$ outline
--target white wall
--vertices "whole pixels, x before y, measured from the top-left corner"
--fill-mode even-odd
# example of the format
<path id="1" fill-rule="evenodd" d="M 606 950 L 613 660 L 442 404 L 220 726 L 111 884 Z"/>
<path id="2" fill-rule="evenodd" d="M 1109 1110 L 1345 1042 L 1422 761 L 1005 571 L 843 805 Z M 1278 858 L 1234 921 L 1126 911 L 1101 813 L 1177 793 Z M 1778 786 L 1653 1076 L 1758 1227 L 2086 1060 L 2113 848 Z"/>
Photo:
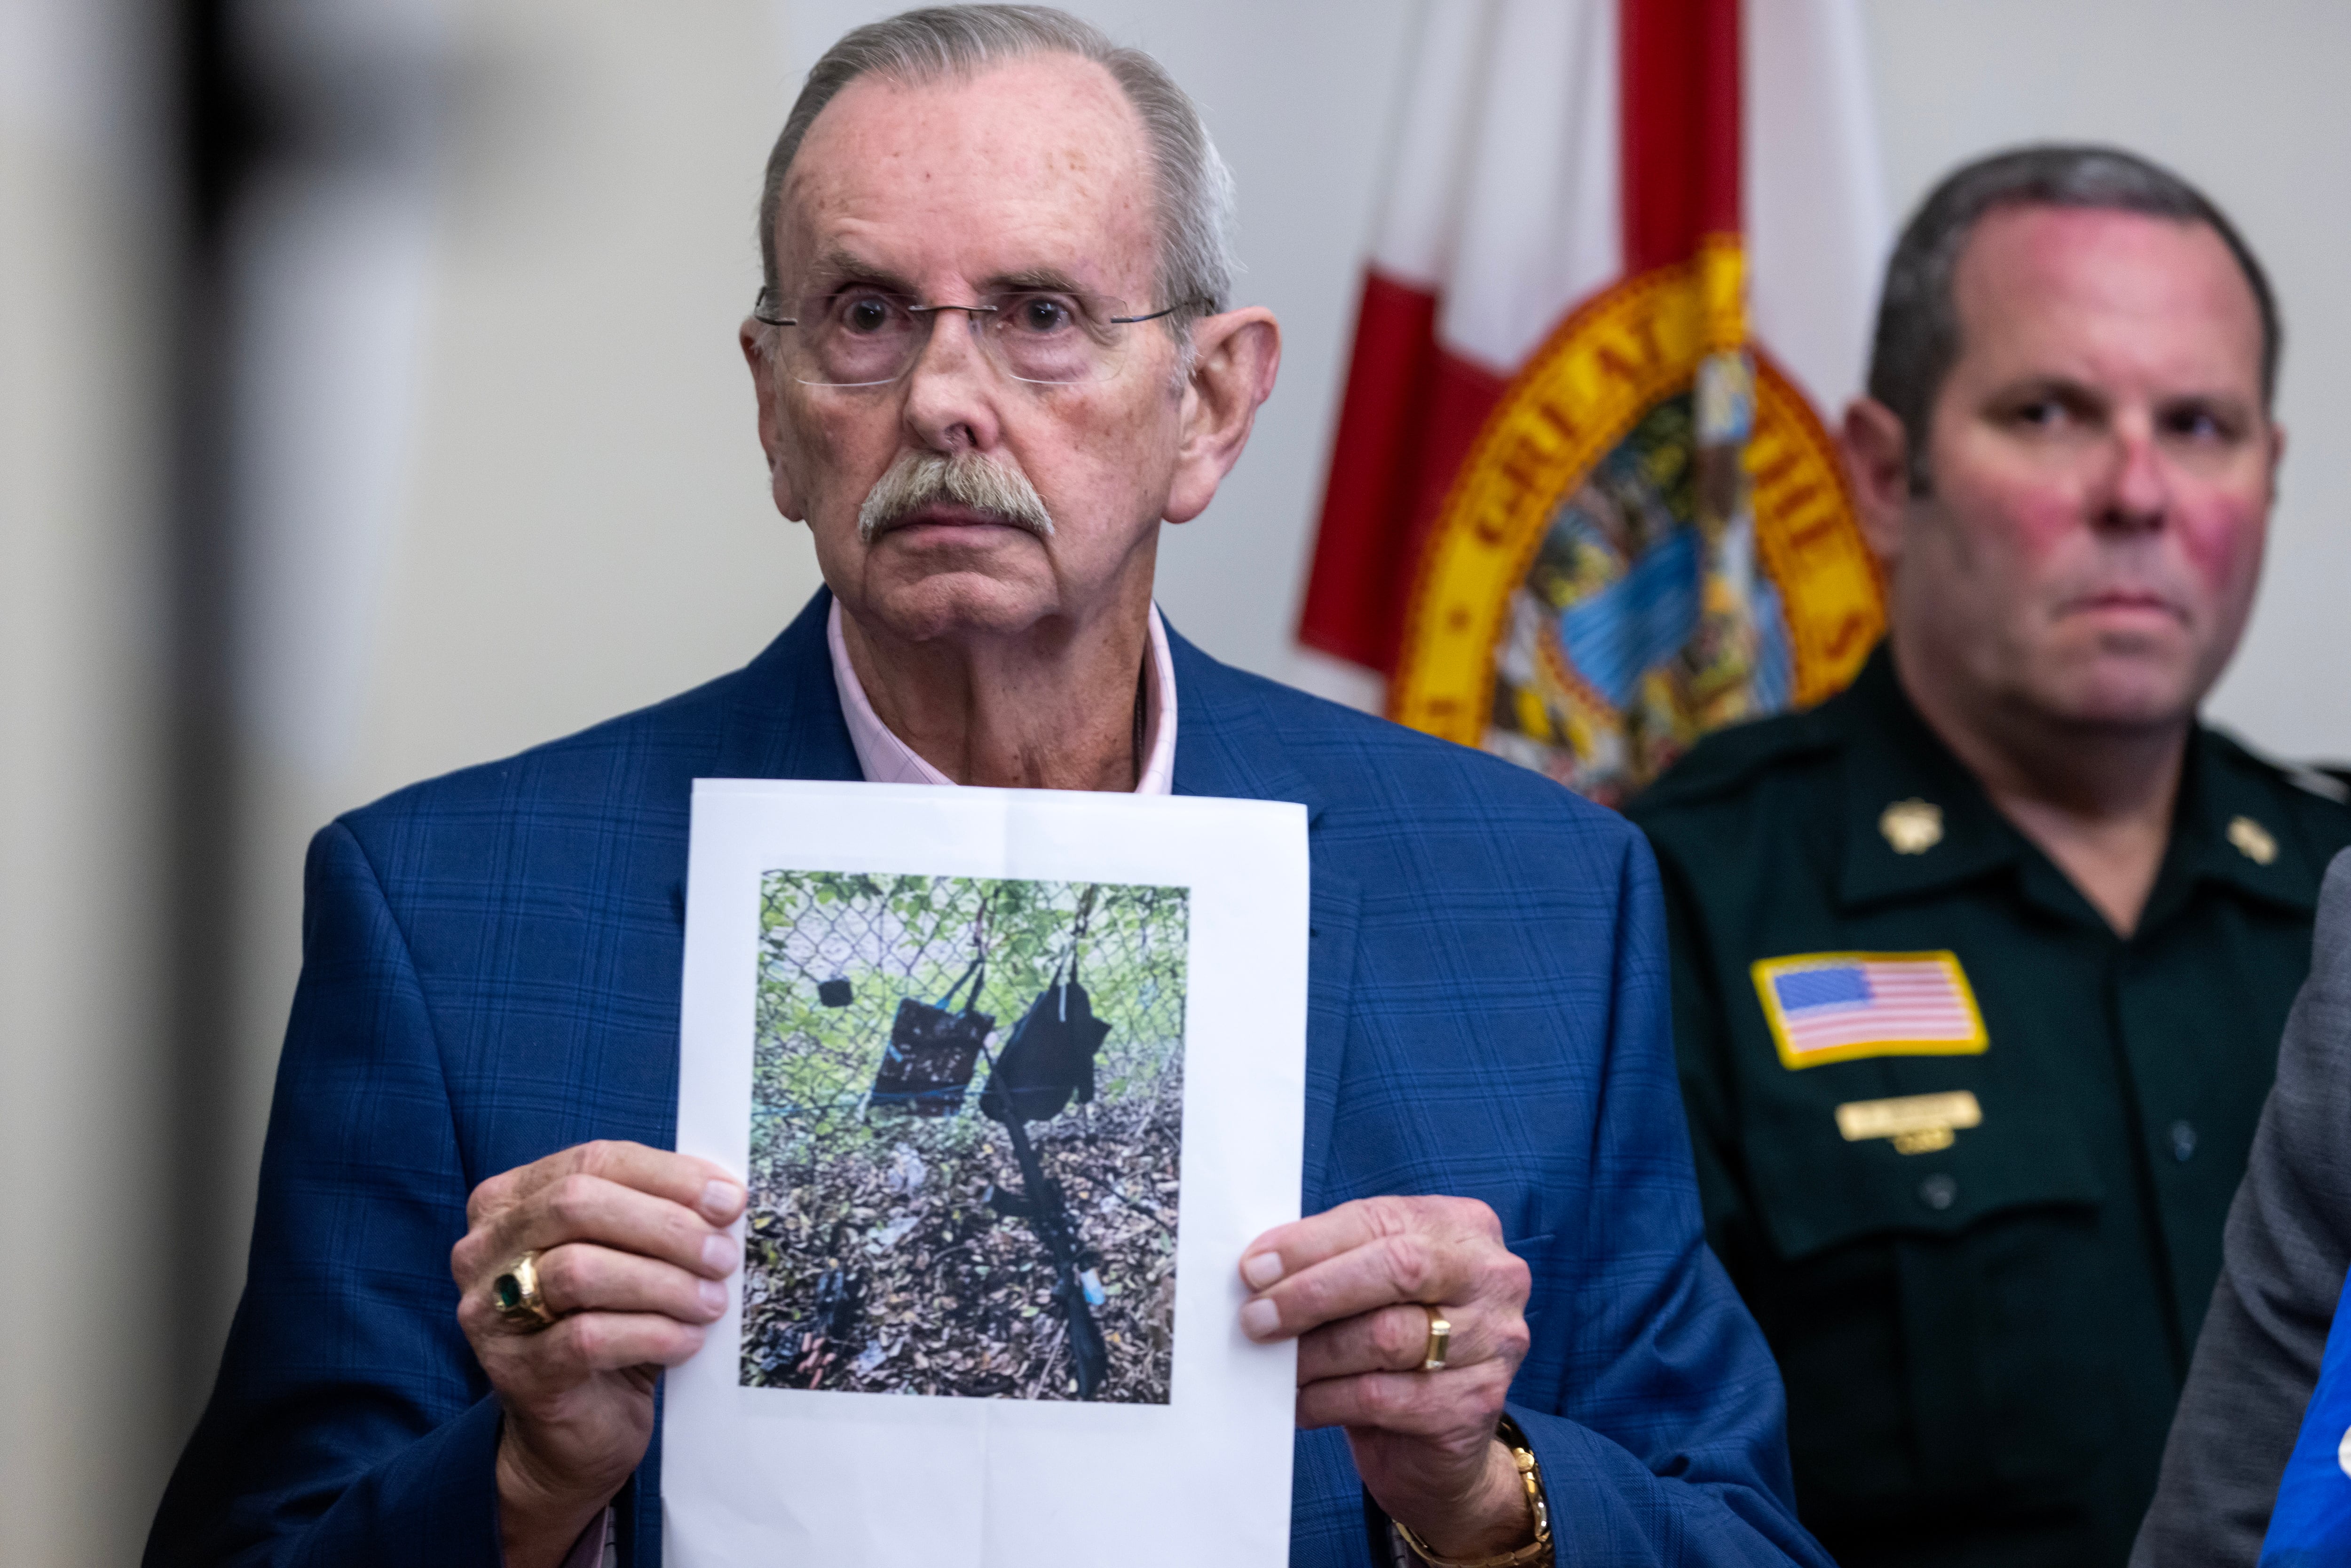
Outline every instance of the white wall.
<path id="1" fill-rule="evenodd" d="M 0 1280 L 7 1320 L 0 1380 L 0 1562 L 32 1568 L 135 1561 L 167 1460 L 171 1382 L 163 1363 L 169 1202 L 160 1017 L 174 911 L 162 836 L 160 760 L 165 638 L 155 502 L 172 426 L 153 348 L 162 333 L 154 125 L 142 111 L 154 62 L 131 7 L 91 0 L 0 0 Z"/>

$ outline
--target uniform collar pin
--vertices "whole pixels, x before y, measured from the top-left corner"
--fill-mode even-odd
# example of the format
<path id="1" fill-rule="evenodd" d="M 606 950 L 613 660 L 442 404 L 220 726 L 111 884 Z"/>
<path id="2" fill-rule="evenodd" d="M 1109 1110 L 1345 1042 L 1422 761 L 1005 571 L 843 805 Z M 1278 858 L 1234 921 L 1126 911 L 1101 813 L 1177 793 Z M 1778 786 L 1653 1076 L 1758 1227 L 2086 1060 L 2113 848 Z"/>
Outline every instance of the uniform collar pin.
<path id="1" fill-rule="evenodd" d="M 2264 826 L 2248 816 L 2240 815 L 2231 819 L 2226 829 L 2227 841 L 2248 859 L 2259 865 L 2267 866 L 2275 860 L 2278 851 L 2276 839 Z"/>
<path id="2" fill-rule="evenodd" d="M 1878 830 L 1897 855 L 1921 855 L 1939 842 L 1944 835 L 1943 814 L 1938 805 L 1914 797 L 1888 804 L 1878 818 Z"/>

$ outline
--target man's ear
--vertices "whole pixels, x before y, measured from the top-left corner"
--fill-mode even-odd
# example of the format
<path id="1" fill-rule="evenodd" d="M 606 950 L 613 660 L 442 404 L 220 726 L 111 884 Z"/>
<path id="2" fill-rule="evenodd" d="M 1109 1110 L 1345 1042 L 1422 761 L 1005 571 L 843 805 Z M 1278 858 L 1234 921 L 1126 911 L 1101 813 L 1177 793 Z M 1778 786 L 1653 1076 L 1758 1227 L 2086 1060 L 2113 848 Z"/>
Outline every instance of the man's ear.
<path id="1" fill-rule="evenodd" d="M 1863 532 L 1882 563 L 1890 568 L 1899 559 L 1910 497 L 1908 443 L 1903 423 L 1886 405 L 1865 395 L 1850 402 L 1844 413 L 1839 444 Z"/>
<path id="2" fill-rule="evenodd" d="M 771 497 L 780 514 L 789 521 L 803 521 L 803 513 L 791 485 L 783 455 L 782 417 L 772 350 L 775 328 L 747 316 L 738 330 L 738 341 L 754 383 L 758 438 L 769 470 Z"/>
<path id="3" fill-rule="evenodd" d="M 1280 329 L 1270 311 L 1251 306 L 1201 319 L 1194 324 L 1195 366 L 1182 394 L 1182 422 L 1176 469 L 1163 517 L 1169 523 L 1187 522 L 1205 509 L 1247 444 L 1257 409 L 1273 390 L 1280 356 Z"/>

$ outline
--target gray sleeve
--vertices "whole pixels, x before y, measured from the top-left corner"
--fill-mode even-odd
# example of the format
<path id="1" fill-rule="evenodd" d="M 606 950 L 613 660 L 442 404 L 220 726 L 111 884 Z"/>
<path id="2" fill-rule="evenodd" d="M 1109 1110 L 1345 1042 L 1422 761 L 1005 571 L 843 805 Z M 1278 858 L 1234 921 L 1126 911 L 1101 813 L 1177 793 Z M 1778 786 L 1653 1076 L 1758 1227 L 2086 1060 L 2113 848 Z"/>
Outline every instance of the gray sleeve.
<path id="1" fill-rule="evenodd" d="M 2312 970 L 2293 1008 L 2283 1034 L 2277 1073 L 2225 1228 L 2223 1264 L 2166 1448 L 2156 1497 L 2136 1541 L 2131 1568 L 2256 1563 L 2281 1476 L 2316 1380 L 2321 1356 L 2351 1257 L 2351 1140 L 2344 1136 L 2351 1095 L 2351 850 L 2330 864 L 2320 900 Z"/>

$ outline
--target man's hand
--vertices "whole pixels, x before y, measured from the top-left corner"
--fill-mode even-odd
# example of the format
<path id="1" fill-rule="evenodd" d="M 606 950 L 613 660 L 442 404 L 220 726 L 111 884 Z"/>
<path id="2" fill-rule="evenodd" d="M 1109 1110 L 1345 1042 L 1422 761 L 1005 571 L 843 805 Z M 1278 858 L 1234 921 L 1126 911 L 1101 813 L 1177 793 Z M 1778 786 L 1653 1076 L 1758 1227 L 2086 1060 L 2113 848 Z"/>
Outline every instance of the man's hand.
<path id="1" fill-rule="evenodd" d="M 1499 1221 L 1488 1205 L 1469 1199 L 1427 1197 L 1364 1199 L 1268 1231 L 1246 1249 L 1239 1271 L 1255 1296 L 1241 1309 L 1242 1330 L 1258 1341 L 1299 1340 L 1297 1423 L 1302 1428 L 1343 1426 L 1362 1480 L 1381 1507 L 1446 1557 L 1474 1557 L 1503 1552 L 1533 1539 L 1533 1526 L 1521 1482 L 1495 1430 L 1510 1384 L 1531 1343 L 1523 1313 L 1531 1286 L 1529 1269 L 1504 1247 Z M 1432 1306 L 1449 1322 L 1451 1332 L 1446 1367 L 1423 1373 Z"/>
<path id="2" fill-rule="evenodd" d="M 739 1248 L 723 1230 L 742 1212 L 747 1194 L 739 1180 L 712 1163 L 623 1141 L 580 1145 L 484 1181 L 468 1200 L 469 1230 L 452 1251 L 452 1270 L 461 1293 L 459 1322 L 505 1406 L 496 1479 L 507 1568 L 557 1564 L 642 1460 L 653 1426 L 653 1387 L 662 1369 L 691 1357 L 727 1302 L 723 1281 L 739 1263 Z M 538 1333 L 506 1321 L 491 1299 L 491 1283 L 520 1253 L 536 1249 L 540 1293 L 560 1321 Z"/>

